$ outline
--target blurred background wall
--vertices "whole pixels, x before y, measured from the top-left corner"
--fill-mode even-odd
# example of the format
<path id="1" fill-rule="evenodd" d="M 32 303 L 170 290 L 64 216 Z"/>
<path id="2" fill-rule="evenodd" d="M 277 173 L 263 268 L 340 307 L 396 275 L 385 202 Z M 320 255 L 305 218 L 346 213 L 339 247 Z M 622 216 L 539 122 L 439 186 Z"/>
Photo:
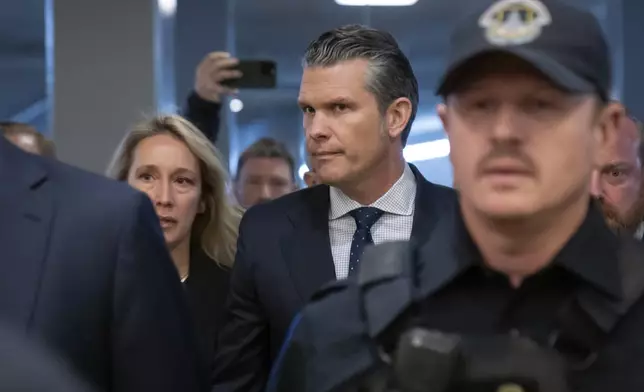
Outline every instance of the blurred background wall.
<path id="1" fill-rule="evenodd" d="M 270 90 L 246 90 L 239 94 L 244 109 L 234 114 L 225 102 L 223 128 L 218 145 L 230 162 L 235 162 L 240 151 L 261 136 L 271 136 L 283 140 L 299 160 L 298 165 L 304 165 L 302 122 L 296 100 L 301 74 L 300 58 L 307 43 L 325 30 L 348 23 L 361 23 L 390 31 L 412 61 L 421 89 L 420 108 L 406 152 L 407 159 L 415 162 L 426 177 L 435 182 L 451 185 L 452 181 L 445 136 L 434 110 L 437 100 L 433 95 L 433 88 L 444 65 L 448 31 L 467 4 L 478 0 L 419 0 L 410 7 L 351 7 L 338 5 L 334 0 L 113 0 L 104 2 L 81 0 L 1 0 L 0 29 L 0 118 L 28 122 L 55 140 L 62 160 L 98 172 L 103 171 L 112 152 L 128 126 L 145 115 L 161 111 L 180 110 L 193 86 L 195 67 L 207 52 L 224 49 L 243 59 L 272 59 L 278 63 L 278 88 Z M 615 97 L 623 99 L 637 115 L 644 116 L 644 79 L 640 75 L 644 67 L 644 53 L 641 48 L 644 26 L 640 20 L 644 12 L 644 0 L 568 0 L 578 6 L 590 9 L 600 18 L 612 46 L 615 63 Z"/>

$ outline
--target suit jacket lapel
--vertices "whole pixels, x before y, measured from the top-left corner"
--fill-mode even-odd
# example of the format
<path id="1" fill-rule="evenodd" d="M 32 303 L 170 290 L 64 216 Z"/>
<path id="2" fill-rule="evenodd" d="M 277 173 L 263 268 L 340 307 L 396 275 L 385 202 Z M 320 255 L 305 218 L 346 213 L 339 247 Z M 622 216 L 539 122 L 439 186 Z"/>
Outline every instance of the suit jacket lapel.
<path id="1" fill-rule="evenodd" d="M 303 199 L 299 205 L 292 209 L 288 215 L 293 226 L 291 235 L 283 240 L 281 246 L 289 270 L 297 291 L 303 301 L 308 301 L 318 288 L 324 284 L 335 279 L 335 269 L 330 246 L 328 221 L 329 201 L 329 190 L 327 186 L 321 185 L 302 192 Z"/>
<path id="2" fill-rule="evenodd" d="M 0 274 L 0 317 L 28 328 L 36 299 L 49 238 L 53 213 L 53 201 L 51 184 L 47 179 L 47 173 L 40 158 L 23 153 L 0 137 L 0 180 L 2 184 L 0 193 L 0 241 L 2 274 Z"/>
<path id="3" fill-rule="evenodd" d="M 442 287 L 472 265 L 481 264 L 480 253 L 470 238 L 459 211 L 458 203 L 454 203 L 443 211 L 441 220 L 436 223 L 432 235 L 427 239 L 419 244 L 417 259 L 421 261 L 419 267 L 419 280 L 423 283 L 418 286 L 422 288 L 420 296 L 424 298 Z"/>
<path id="4" fill-rule="evenodd" d="M 412 240 L 420 242 L 425 242 L 436 225 L 439 214 L 437 210 L 438 206 L 443 204 L 437 198 L 442 196 L 436 194 L 435 190 L 437 186 L 426 180 L 414 165 L 410 166 L 416 178 L 417 186 L 414 217 L 411 236 Z"/>

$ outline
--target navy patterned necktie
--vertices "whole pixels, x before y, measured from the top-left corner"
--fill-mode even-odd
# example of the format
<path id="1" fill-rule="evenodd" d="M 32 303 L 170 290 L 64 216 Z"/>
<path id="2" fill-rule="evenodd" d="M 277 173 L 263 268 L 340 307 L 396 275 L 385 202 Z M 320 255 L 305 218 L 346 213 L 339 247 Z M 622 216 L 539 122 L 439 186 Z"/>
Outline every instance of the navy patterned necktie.
<path id="1" fill-rule="evenodd" d="M 366 245 L 373 244 L 373 240 L 370 229 L 382 215 L 383 211 L 374 207 L 361 207 L 354 210 L 350 211 L 350 215 L 355 219 L 357 227 L 353 237 L 350 254 L 348 275 L 351 276 L 357 271 L 361 256 Z"/>

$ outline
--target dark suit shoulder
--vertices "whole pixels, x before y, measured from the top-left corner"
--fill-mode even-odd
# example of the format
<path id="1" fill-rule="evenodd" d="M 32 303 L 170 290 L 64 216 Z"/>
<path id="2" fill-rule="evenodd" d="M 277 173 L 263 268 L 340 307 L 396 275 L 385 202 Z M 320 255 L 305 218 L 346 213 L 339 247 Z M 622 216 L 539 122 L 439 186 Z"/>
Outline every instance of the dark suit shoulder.
<path id="1" fill-rule="evenodd" d="M 432 183 L 432 187 L 431 196 L 430 196 L 435 203 L 440 216 L 452 214 L 454 210 L 459 210 L 458 196 L 458 192 L 454 189 L 449 187 Z"/>
<path id="2" fill-rule="evenodd" d="M 83 170 L 61 162 L 44 159 L 40 162 L 47 171 L 51 179 L 56 185 L 56 190 L 60 192 L 65 192 L 66 196 L 85 198 L 107 199 L 111 201 L 132 200 L 136 194 L 140 193 L 131 187 L 126 183 L 110 179 L 104 176 Z"/>
<path id="3" fill-rule="evenodd" d="M 438 184 L 433 183 L 429 181 L 427 181 L 431 186 L 432 187 L 432 191 L 436 193 L 437 196 L 443 196 L 447 198 L 456 198 L 457 194 L 456 192 L 453 188 Z"/>
<path id="4" fill-rule="evenodd" d="M 285 218 L 286 214 L 298 209 L 310 207 L 314 208 L 318 204 L 322 204 L 329 194 L 328 186 L 324 185 L 319 185 L 313 187 L 302 189 L 291 193 L 271 201 L 253 206 L 246 211 L 242 220 L 242 224 L 263 225 L 273 225 L 277 221 Z"/>
<path id="5" fill-rule="evenodd" d="M 96 223 L 106 230 L 113 230 L 122 224 L 124 219 L 135 219 L 139 210 L 147 200 L 147 196 L 123 182 L 115 180 L 68 165 L 60 162 L 44 159 L 41 162 L 48 174 L 48 179 L 58 207 L 66 211 L 74 211 L 77 221 L 84 225 Z"/>
<path id="6" fill-rule="evenodd" d="M 418 187 L 424 195 L 436 200 L 437 201 L 449 202 L 450 203 L 457 201 L 457 194 L 456 190 L 450 187 L 434 183 L 428 180 L 418 172 L 416 176 L 418 184 Z"/>
<path id="7" fill-rule="evenodd" d="M 42 165 L 47 174 L 47 178 L 42 186 L 51 194 L 58 217 L 59 237 L 64 238 L 75 238 L 80 241 L 84 241 L 88 246 L 95 241 L 100 241 L 105 244 L 120 241 L 124 232 L 133 230 L 134 226 L 159 224 L 150 201 L 146 195 L 136 190 L 127 184 L 59 162 L 43 159 L 37 162 Z M 145 222 L 141 221 L 141 216 L 145 216 Z"/>

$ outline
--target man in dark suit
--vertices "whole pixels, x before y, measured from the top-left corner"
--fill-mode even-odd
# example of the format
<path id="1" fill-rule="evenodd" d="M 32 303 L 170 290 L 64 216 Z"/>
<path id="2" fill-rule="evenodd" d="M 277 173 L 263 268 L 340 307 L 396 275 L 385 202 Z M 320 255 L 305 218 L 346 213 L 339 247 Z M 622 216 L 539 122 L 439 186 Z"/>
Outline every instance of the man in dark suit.
<path id="1" fill-rule="evenodd" d="M 310 45 L 305 56 L 305 67 L 298 101 L 304 113 L 307 149 L 318 180 L 325 185 L 315 186 L 249 209 L 241 223 L 237 257 L 232 274 L 228 310 L 228 322 L 221 332 L 219 350 L 215 363 L 214 391 L 260 391 L 264 389 L 272 363 L 275 359 L 292 319 L 320 286 L 330 281 L 351 276 L 358 268 L 362 251 L 367 244 L 414 238 L 424 239 L 430 235 L 441 211 L 451 210 L 456 200 L 453 190 L 428 183 L 415 168 L 404 161 L 403 151 L 418 105 L 418 86 L 410 64 L 390 34 L 360 26 L 347 26 L 323 34 Z"/>
<path id="2" fill-rule="evenodd" d="M 157 217 L 147 197 L 122 184 L 50 160 L 26 153 L 0 138 L 0 239 L 2 273 L 0 277 L 0 319 L 46 345 L 72 365 L 86 381 L 104 391 L 199 391 L 203 385 L 193 329 L 178 277 L 166 250 Z"/>

